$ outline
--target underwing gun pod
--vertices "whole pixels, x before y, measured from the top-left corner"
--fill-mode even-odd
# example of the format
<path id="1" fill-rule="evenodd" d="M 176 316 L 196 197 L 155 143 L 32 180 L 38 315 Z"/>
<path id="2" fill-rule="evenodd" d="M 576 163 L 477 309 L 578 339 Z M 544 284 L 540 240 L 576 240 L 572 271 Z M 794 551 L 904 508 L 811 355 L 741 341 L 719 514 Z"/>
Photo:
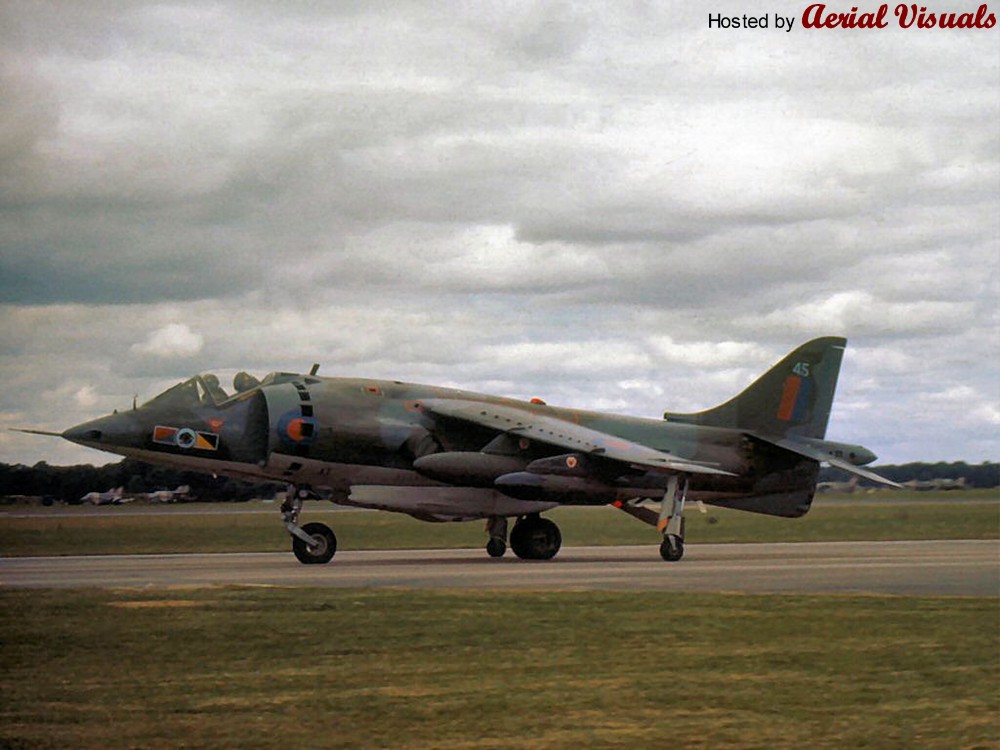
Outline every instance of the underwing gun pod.
<path id="1" fill-rule="evenodd" d="M 256 481 L 282 481 L 289 486 L 281 511 L 297 559 L 308 564 L 329 562 L 338 548 L 335 532 L 323 523 L 298 523 L 305 499 L 328 499 L 342 504 L 401 513 L 429 522 L 486 520 L 488 555 L 502 557 L 508 545 L 522 559 L 550 559 L 558 553 L 562 537 L 557 525 L 540 514 L 561 505 L 611 505 L 655 527 L 661 536 L 661 556 L 678 561 L 684 553 L 684 510 L 689 501 L 794 518 L 810 510 L 820 463 L 824 461 L 870 480 L 893 484 L 862 468 L 876 457 L 864 447 L 824 440 L 843 352 L 844 338 L 819 338 L 796 349 L 738 396 L 716 408 L 692 414 L 667 413 L 661 421 L 548 406 L 537 399 L 528 402 L 453 389 L 391 381 L 319 377 L 315 364 L 308 374 L 273 373 L 260 380 L 241 372 L 234 378 L 232 394 L 225 392 L 214 375 L 197 375 L 140 406 L 73 427 L 61 436 L 83 445 L 163 465 Z"/>

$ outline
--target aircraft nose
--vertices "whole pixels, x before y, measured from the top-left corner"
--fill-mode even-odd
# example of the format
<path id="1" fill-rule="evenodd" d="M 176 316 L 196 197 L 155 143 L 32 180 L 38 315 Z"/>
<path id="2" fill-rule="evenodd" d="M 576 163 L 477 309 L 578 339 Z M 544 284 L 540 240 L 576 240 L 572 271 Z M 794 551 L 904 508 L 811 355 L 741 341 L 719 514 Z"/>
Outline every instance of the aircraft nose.
<path id="1" fill-rule="evenodd" d="M 103 436 L 103 431 L 99 429 L 92 427 L 92 422 L 82 424 L 72 427 L 64 431 L 61 435 L 63 438 L 72 442 L 82 444 L 100 442 Z"/>
<path id="2" fill-rule="evenodd" d="M 117 446 L 128 446 L 136 444 L 140 436 L 140 432 L 133 419 L 124 414 L 112 414 L 71 427 L 62 433 L 63 438 L 72 442 L 89 447 L 108 449 L 112 449 Z"/>

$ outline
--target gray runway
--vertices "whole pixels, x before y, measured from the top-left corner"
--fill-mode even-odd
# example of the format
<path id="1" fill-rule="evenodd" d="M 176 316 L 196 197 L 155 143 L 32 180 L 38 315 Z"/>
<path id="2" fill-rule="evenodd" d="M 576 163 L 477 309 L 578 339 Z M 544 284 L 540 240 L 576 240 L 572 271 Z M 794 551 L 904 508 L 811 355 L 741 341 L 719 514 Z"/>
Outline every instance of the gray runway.
<path id="1" fill-rule="evenodd" d="M 849 593 L 915 595 L 1000 596 L 1000 540 L 976 541 L 848 542 L 822 543 L 690 544 L 681 563 L 663 563 L 655 546 L 588 547 L 564 548 L 552 562 L 521 561 L 509 554 L 500 560 L 489 559 L 482 550 L 342 551 L 326 566 L 303 566 L 289 553 L 263 553 L 13 558 L 0 558 L 0 587 L 66 588 L 99 587 L 194 587 L 224 585 L 352 587 L 472 588 L 480 590 L 650 590 L 763 593 Z"/>

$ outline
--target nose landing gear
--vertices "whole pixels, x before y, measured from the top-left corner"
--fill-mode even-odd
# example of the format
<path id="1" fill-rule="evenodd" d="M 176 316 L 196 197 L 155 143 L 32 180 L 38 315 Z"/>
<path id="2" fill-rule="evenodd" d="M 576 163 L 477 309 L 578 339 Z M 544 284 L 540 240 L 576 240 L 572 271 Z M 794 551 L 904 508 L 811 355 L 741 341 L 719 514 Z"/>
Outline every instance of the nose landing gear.
<path id="1" fill-rule="evenodd" d="M 310 494 L 308 490 L 289 487 L 286 498 L 281 507 L 282 516 L 286 529 L 292 537 L 292 547 L 295 557 L 303 564 L 324 564 L 330 562 L 337 550 L 337 539 L 332 529 L 322 523 L 314 522 L 299 526 L 298 522 L 301 512 L 303 499 Z"/>
<path id="2" fill-rule="evenodd" d="M 297 536 L 293 536 L 292 541 L 293 552 L 298 560 L 304 564 L 324 564 L 330 562 L 336 552 L 337 546 L 337 539 L 332 529 L 322 523 L 312 522 L 304 525 L 301 529 L 311 540 L 311 544 L 307 543 Z"/>

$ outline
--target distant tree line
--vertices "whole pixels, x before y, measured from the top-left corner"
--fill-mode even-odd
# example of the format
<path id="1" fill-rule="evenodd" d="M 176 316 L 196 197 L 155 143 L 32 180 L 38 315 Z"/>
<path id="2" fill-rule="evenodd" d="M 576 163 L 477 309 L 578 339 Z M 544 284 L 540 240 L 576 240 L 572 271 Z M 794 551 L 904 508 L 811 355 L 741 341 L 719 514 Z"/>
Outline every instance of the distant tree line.
<path id="1" fill-rule="evenodd" d="M 992 488 L 1000 486 L 1000 463 L 986 462 L 979 464 L 969 464 L 965 462 L 942 462 L 932 463 L 916 462 L 899 465 L 885 465 L 872 467 L 875 472 L 882 476 L 899 483 L 903 483 L 915 480 L 923 482 L 938 479 L 958 480 L 964 478 L 967 486 L 978 488 Z M 840 482 L 849 480 L 851 475 L 844 471 L 830 467 L 824 467 L 820 472 L 820 481 Z M 870 484 L 862 480 L 861 484 Z"/>
<path id="2" fill-rule="evenodd" d="M 70 503 L 76 502 L 89 492 L 100 492 L 123 486 L 125 497 L 135 497 L 158 490 L 173 490 L 182 485 L 190 486 L 189 495 L 195 499 L 207 501 L 240 502 L 262 497 L 273 497 L 277 491 L 284 491 L 284 485 L 275 483 L 250 483 L 227 478 L 160 467 L 132 459 L 126 459 L 118 463 L 97 467 L 89 465 L 53 466 L 41 461 L 33 466 L 0 464 L 0 496 L 37 496 Z"/>

